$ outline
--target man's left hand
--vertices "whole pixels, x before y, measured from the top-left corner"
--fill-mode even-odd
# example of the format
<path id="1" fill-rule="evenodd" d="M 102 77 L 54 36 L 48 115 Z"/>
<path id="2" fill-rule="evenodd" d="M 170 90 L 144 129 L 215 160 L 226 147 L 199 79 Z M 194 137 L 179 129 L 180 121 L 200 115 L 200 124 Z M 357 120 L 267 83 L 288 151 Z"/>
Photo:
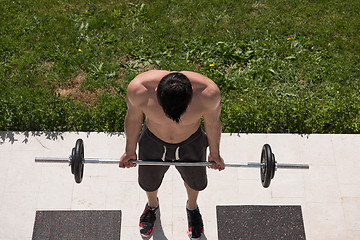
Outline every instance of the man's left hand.
<path id="1" fill-rule="evenodd" d="M 209 153 L 208 160 L 210 162 L 215 164 L 212 165 L 208 167 L 215 170 L 217 170 L 221 171 L 225 169 L 225 165 L 224 161 L 222 157 L 218 155 L 219 156 L 214 157 L 210 154 Z"/>

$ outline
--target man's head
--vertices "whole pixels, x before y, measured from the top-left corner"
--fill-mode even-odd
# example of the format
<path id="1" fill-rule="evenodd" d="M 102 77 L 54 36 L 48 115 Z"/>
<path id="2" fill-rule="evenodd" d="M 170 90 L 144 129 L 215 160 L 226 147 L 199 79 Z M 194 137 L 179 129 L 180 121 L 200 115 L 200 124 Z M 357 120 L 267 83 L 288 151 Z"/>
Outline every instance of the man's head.
<path id="1" fill-rule="evenodd" d="M 161 79 L 157 88 L 157 98 L 159 103 L 162 107 L 166 115 L 171 119 L 178 123 L 180 122 L 180 117 L 186 110 L 191 101 L 193 92 L 191 84 L 188 78 L 184 74 L 176 72 L 177 73 L 171 73 L 165 76 Z"/>

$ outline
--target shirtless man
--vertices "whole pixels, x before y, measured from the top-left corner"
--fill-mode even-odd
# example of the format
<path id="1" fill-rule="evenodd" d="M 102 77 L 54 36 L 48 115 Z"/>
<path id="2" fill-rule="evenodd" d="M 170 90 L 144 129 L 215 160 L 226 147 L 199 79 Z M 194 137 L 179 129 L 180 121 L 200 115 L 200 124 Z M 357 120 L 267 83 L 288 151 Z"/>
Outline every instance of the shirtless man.
<path id="1" fill-rule="evenodd" d="M 125 120 L 126 147 L 125 152 L 120 159 L 119 167 L 126 168 L 136 166 L 128 160 L 137 160 L 136 147 L 139 142 L 139 159 L 151 161 L 157 160 L 168 161 L 206 161 L 206 150 L 209 145 L 208 161 L 215 163 L 208 168 L 220 170 L 225 168 L 224 162 L 220 155 L 219 149 L 221 130 L 220 114 L 221 110 L 220 99 L 220 91 L 214 82 L 201 74 L 186 71 L 180 72 L 172 72 L 161 70 L 152 70 L 140 74 L 131 81 L 127 90 L 127 102 L 128 110 Z M 206 167 L 176 167 L 182 177 L 187 192 L 188 200 L 186 205 L 188 218 L 188 234 L 191 239 L 199 239 L 203 231 L 203 224 L 197 203 L 197 198 L 200 191 L 206 188 L 207 184 Z M 165 173 L 170 166 L 143 166 L 138 169 L 139 186 L 146 192 L 148 200 L 143 213 L 140 218 L 140 232 L 143 237 L 150 237 L 154 226 L 156 212 L 159 205 L 157 194 Z M 199 125 L 203 117 L 206 135 Z M 145 114 L 145 122 L 143 127 L 143 118 Z"/>

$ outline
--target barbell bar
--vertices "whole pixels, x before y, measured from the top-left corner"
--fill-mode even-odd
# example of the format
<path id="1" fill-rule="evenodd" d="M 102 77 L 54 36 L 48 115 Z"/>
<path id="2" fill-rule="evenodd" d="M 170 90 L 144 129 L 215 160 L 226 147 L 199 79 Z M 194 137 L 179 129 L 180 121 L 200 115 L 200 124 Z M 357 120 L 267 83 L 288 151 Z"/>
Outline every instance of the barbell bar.
<path id="1" fill-rule="evenodd" d="M 75 146 L 72 150 L 71 155 L 67 158 L 36 157 L 34 162 L 41 163 L 68 163 L 71 167 L 71 171 L 77 183 L 81 183 L 83 176 L 84 168 L 84 164 L 119 164 L 119 159 L 93 158 L 84 158 L 84 145 L 82 139 L 77 139 Z M 225 163 L 225 167 L 260 168 L 261 181 L 264 188 L 269 187 L 271 181 L 274 177 L 276 170 L 280 168 L 285 169 L 309 169 L 309 164 L 293 164 L 277 163 L 275 160 L 275 156 L 272 152 L 271 148 L 269 144 L 266 144 L 262 147 L 260 163 L 253 162 L 243 163 Z M 204 167 L 213 165 L 215 163 L 207 162 L 193 162 L 171 161 L 154 161 L 132 160 L 131 162 L 138 165 L 165 166 L 200 166 Z"/>
<path id="2" fill-rule="evenodd" d="M 147 161 L 139 160 L 131 160 L 132 163 L 139 165 L 144 165 L 167 166 L 210 166 L 214 164 L 210 162 L 184 162 L 180 161 L 174 162 Z M 83 161 L 84 164 L 119 164 L 119 159 L 94 158 L 84 158 Z M 42 163 L 66 163 L 71 164 L 71 156 L 68 158 L 59 158 L 39 157 L 35 157 L 35 162 Z M 246 163 L 225 163 L 225 167 L 233 167 L 254 168 L 258 168 L 264 165 L 263 163 L 250 162 Z M 309 169 L 309 165 L 303 164 L 290 164 L 276 163 L 276 168 L 297 169 Z"/>

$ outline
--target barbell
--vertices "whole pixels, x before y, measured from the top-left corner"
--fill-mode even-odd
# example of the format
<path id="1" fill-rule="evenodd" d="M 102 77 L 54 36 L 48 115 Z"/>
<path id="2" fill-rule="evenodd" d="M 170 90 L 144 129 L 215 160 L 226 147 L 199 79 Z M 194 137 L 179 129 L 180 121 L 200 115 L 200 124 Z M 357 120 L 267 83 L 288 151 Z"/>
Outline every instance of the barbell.
<path id="1" fill-rule="evenodd" d="M 309 169 L 309 164 L 293 164 L 277 163 L 275 160 L 275 156 L 269 144 L 264 144 L 261 151 L 260 163 L 251 162 L 245 163 L 225 163 L 225 167 L 235 167 L 256 168 L 260 168 L 260 173 L 262 186 L 265 188 L 269 187 L 271 180 L 274 178 L 275 172 L 278 168 L 291 169 Z M 77 139 L 75 146 L 72 150 L 71 155 L 67 158 L 36 157 L 34 162 L 41 163 L 68 163 L 71 168 L 71 172 L 74 176 L 76 183 L 81 183 L 84 171 L 84 164 L 119 164 L 119 159 L 110 159 L 88 158 L 84 158 L 84 144 L 82 139 Z M 176 166 L 210 166 L 215 163 L 210 162 L 194 162 L 172 161 L 152 161 L 132 160 L 131 162 L 139 165 Z"/>

